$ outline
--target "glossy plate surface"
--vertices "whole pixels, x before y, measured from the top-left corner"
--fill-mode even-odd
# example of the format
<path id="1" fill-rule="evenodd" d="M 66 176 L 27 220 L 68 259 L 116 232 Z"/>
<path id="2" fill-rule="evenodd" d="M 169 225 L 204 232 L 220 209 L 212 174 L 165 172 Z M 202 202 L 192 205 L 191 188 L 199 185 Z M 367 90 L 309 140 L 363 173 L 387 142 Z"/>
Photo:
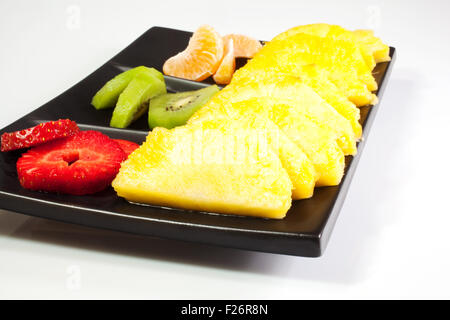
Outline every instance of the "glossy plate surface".
<path id="1" fill-rule="evenodd" d="M 0 208 L 25 214 L 72 223 L 139 234 L 259 251 L 313 257 L 319 256 L 323 253 L 342 205 L 364 144 L 364 140 L 358 144 L 358 155 L 346 158 L 346 173 L 341 184 L 335 187 L 316 188 L 314 195 L 311 199 L 294 202 L 285 219 L 281 220 L 273 220 L 212 214 L 198 212 L 133 205 L 118 197 L 112 188 L 90 196 L 78 196 L 62 195 L 29 191 L 22 188 L 18 182 L 15 164 L 21 152 L 0 153 Z M 14 131 L 33 126 L 41 122 L 63 118 L 68 118 L 77 122 L 81 129 L 99 130 L 113 138 L 127 139 L 139 143 L 145 140 L 148 130 L 146 116 L 142 118 L 127 129 L 113 129 L 108 126 L 112 110 L 97 111 L 90 104 L 91 98 L 104 83 L 120 72 L 139 65 L 144 65 L 161 70 L 164 61 L 185 48 L 192 33 L 183 31 L 157 27 L 150 29 L 121 52 L 93 73 L 59 96 L 22 118 L 2 129 L 0 133 Z M 392 61 L 378 64 L 373 72 L 379 85 L 378 96 L 380 100 L 395 58 L 395 49 L 391 48 L 390 53 Z M 172 92 L 192 90 L 213 83 L 209 79 L 201 83 L 166 77 L 167 89 Z M 363 126 L 363 135 L 366 139 L 379 105 L 361 108 L 361 122 Z M 239 61 L 237 65 L 242 65 L 246 61 Z"/>

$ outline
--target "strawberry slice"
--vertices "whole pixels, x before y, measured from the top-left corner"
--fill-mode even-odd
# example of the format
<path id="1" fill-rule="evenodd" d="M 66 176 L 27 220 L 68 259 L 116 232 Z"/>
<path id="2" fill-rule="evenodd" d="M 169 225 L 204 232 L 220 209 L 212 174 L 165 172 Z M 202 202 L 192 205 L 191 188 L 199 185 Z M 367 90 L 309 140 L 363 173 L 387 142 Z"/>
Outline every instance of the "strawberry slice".
<path id="1" fill-rule="evenodd" d="M 121 162 L 126 159 L 126 155 L 117 142 L 114 141 L 107 136 L 97 131 L 80 131 L 72 136 L 55 140 L 31 149 L 22 155 L 17 162 L 17 170 L 20 183 L 26 189 L 45 191 L 78 195 L 91 194 L 102 190 L 109 186 L 120 168 Z"/>
<path id="2" fill-rule="evenodd" d="M 133 142 L 127 140 L 117 139 L 112 139 L 118 143 L 127 156 L 128 157 L 133 151 L 139 147 L 139 145 Z"/>
<path id="3" fill-rule="evenodd" d="M 56 139 L 70 136 L 79 131 L 77 124 L 69 119 L 53 121 L 40 124 L 34 127 L 10 133 L 4 133 L 1 137 L 1 151 L 3 152 L 35 146 Z"/>

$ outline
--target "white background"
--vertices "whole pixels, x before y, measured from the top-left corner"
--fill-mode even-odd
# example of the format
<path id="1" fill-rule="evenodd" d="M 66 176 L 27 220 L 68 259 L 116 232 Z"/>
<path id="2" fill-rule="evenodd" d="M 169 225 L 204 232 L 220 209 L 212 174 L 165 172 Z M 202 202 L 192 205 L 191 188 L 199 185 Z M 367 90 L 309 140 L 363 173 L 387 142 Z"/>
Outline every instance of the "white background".
<path id="1" fill-rule="evenodd" d="M 93 71 L 152 26 L 158 25 L 193 31 L 201 24 L 211 24 L 221 33 L 242 33 L 261 39 L 267 39 L 292 26 L 316 22 L 339 24 L 348 28 L 373 28 L 384 41 L 398 50 L 398 58 L 344 205 L 324 256 L 315 259 L 251 252 L 135 236 L 53 222 L 0 210 L 0 298 L 79 298 L 228 299 L 359 298 L 450 298 L 450 257 L 448 191 L 450 107 L 449 103 L 450 39 L 450 1 L 231 1 L 76 1 L 33 1 L 1 0 L 0 5 L 0 128 L 5 126 L 61 93 Z"/>

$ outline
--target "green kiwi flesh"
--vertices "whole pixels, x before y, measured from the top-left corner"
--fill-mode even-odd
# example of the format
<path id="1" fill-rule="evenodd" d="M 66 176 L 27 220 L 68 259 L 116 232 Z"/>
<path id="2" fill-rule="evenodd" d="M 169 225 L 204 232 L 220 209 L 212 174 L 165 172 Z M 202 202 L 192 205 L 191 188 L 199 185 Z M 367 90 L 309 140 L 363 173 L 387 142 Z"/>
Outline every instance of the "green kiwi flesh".
<path id="1" fill-rule="evenodd" d="M 109 108 L 114 107 L 116 104 L 120 95 L 125 89 L 128 85 L 137 75 L 142 74 L 152 75 L 157 78 L 164 82 L 164 78 L 162 73 L 153 68 L 149 68 L 144 66 L 139 66 L 121 73 L 110 80 L 95 94 L 91 102 L 91 103 L 97 110 Z"/>
<path id="2" fill-rule="evenodd" d="M 218 86 L 214 85 L 197 90 L 175 93 L 170 93 L 161 95 L 151 100 L 149 106 L 149 116 L 148 120 L 150 128 L 163 127 L 170 129 L 174 127 L 186 124 L 187 120 L 199 109 L 204 105 L 220 90 Z"/>
<path id="3" fill-rule="evenodd" d="M 110 127 L 125 128 L 142 115 L 148 110 L 149 100 L 154 97 L 166 93 L 166 87 L 165 82 L 155 75 L 148 73 L 140 73 L 134 77 L 120 95 L 119 97 L 110 122 Z"/>

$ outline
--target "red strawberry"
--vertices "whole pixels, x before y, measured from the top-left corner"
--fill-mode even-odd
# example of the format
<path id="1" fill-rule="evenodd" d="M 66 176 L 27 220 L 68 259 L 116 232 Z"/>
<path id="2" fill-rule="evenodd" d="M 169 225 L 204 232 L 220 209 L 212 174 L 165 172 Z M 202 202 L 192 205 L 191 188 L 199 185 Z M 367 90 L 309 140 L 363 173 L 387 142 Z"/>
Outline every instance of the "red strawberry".
<path id="1" fill-rule="evenodd" d="M 133 142 L 125 140 L 119 139 L 112 139 L 118 143 L 127 156 L 128 157 L 133 151 L 139 147 L 139 145 Z"/>
<path id="2" fill-rule="evenodd" d="M 69 119 L 53 121 L 40 124 L 34 127 L 10 133 L 4 133 L 1 137 L 1 151 L 4 152 L 38 145 L 56 139 L 70 136 L 79 131 L 77 124 Z"/>
<path id="3" fill-rule="evenodd" d="M 114 141 L 107 136 L 97 131 L 81 131 L 70 137 L 55 140 L 34 148 L 23 154 L 17 163 L 17 169 L 19 180 L 22 186 L 27 189 L 81 195 L 94 193 L 102 190 L 109 186 L 120 168 L 121 162 L 126 159 L 126 155 L 117 142 Z"/>

